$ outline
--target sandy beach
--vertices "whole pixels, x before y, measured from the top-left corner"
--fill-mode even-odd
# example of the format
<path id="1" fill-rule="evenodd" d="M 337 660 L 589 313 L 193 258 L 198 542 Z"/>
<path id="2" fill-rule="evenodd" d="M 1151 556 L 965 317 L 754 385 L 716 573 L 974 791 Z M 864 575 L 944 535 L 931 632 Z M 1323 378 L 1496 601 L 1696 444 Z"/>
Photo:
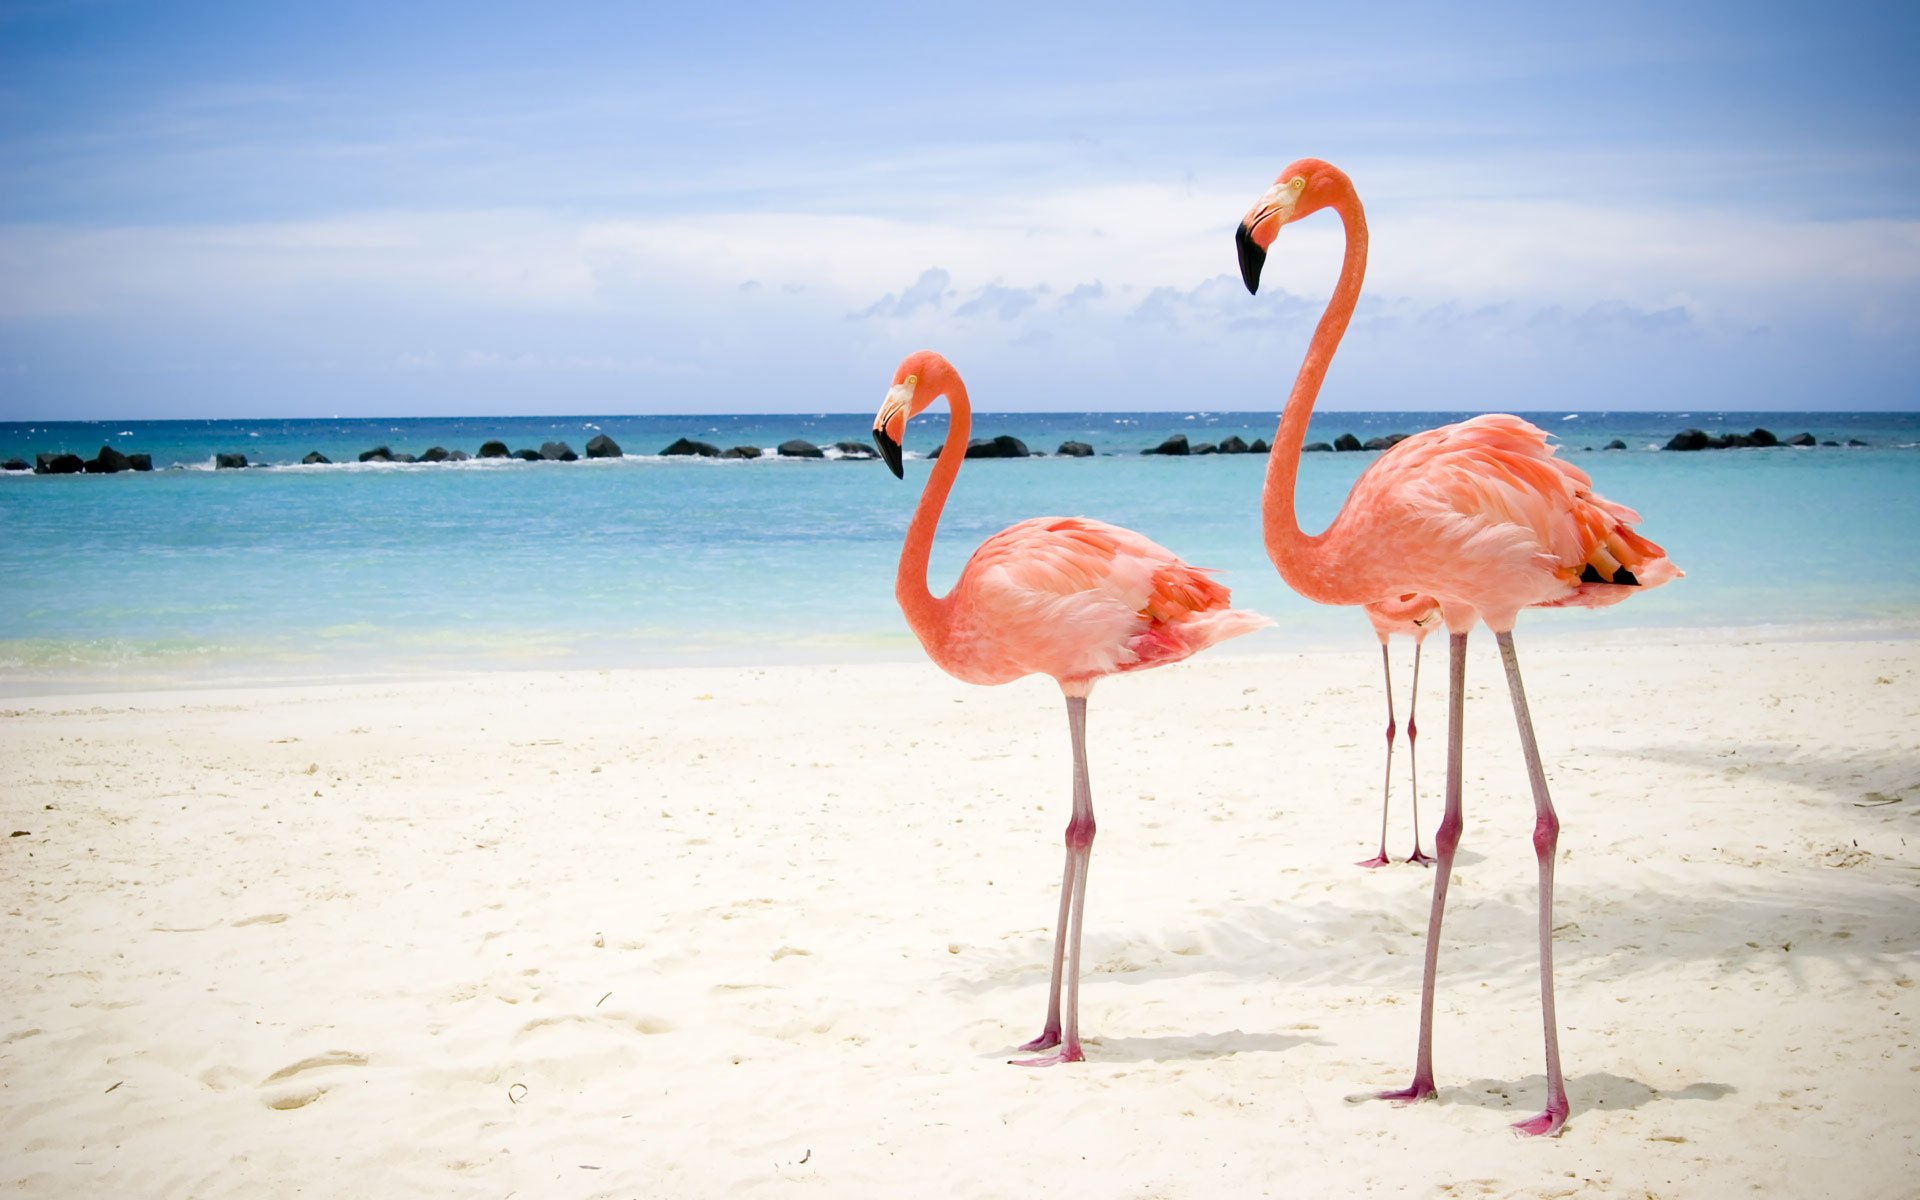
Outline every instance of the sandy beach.
<path id="1" fill-rule="evenodd" d="M 914 664 L 484 674 L 328 685 L 61 696 L 0 701 L 0 811 L 6 825 L 4 1023 L 0 1025 L 0 1180 L 17 1196 L 1115 1196 L 1912 1196 L 1920 1119 L 1920 642 L 1721 642 L 1693 632 L 1592 644 L 1520 640 L 1539 734 L 1564 824 L 1556 917 L 1562 1044 L 1574 1113 L 1562 1138 L 1523 1141 L 1506 1128 L 1542 1103 L 1530 800 L 1492 639 L 1477 636 L 1469 668 L 1465 832 L 1442 953 L 1436 1043 L 1440 1099 L 1401 1110 L 1364 1097 L 1410 1077 L 1430 874 L 1418 866 L 1357 869 L 1377 838 L 1381 711 L 1377 658 L 1357 628 L 1350 646 L 1218 656 L 1104 684 L 1092 697 L 1089 736 L 1099 835 L 1092 858 L 1083 1010 L 1088 1062 L 1040 1071 L 1006 1064 L 1042 1019 L 1069 787 L 1065 718 L 1047 679 L 982 690 Z M 1439 816 L 1445 709 L 1435 665 L 1420 707 L 1426 836 Z M 1403 775 L 1389 847 L 1407 851 Z"/>

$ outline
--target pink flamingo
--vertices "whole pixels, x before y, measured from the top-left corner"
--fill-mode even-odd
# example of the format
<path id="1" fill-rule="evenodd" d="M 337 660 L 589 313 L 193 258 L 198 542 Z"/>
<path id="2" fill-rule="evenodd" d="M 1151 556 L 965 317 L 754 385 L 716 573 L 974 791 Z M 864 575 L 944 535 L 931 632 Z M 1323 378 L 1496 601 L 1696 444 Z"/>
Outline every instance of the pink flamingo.
<path id="1" fill-rule="evenodd" d="M 1085 712 L 1088 695 L 1100 677 L 1178 662 L 1214 643 L 1271 624 L 1259 614 L 1230 608 L 1228 589 L 1136 532 L 1093 520 L 1067 517 L 1033 518 L 1008 527 L 980 544 L 947 596 L 933 597 L 925 581 L 935 529 L 966 452 L 970 431 L 970 404 L 962 379 L 945 357 L 923 350 L 903 360 L 873 424 L 873 438 L 892 472 L 903 479 L 901 449 L 906 422 L 944 394 L 951 412 L 948 434 L 909 525 L 897 571 L 896 596 L 909 625 L 935 664 L 966 682 L 994 686 L 1037 672 L 1055 678 L 1065 696 L 1073 756 L 1073 798 L 1045 1024 L 1040 1035 L 1019 1049 L 1058 1052 L 1019 1062 L 1035 1067 L 1082 1060 L 1077 1014 L 1082 921 L 1088 864 L 1095 830 L 1085 753 Z M 1063 963 L 1066 1003 L 1062 1021 Z"/>
<path id="2" fill-rule="evenodd" d="M 1482 621 L 1493 631 L 1503 662 L 1536 810 L 1533 839 L 1538 865 L 1540 978 L 1548 1096 L 1545 1111 L 1514 1126 L 1526 1135 L 1558 1134 L 1569 1112 L 1557 1043 L 1551 952 L 1553 867 L 1559 827 L 1536 744 L 1511 634 L 1516 615 L 1525 607 L 1604 606 L 1681 576 L 1660 547 L 1633 531 L 1639 515 L 1594 494 L 1587 474 L 1554 456 L 1543 431 L 1511 415 L 1489 415 L 1412 436 L 1385 453 L 1361 476 L 1329 528 L 1309 537 L 1296 524 L 1294 494 L 1304 433 L 1322 381 L 1355 307 L 1365 268 L 1368 235 L 1362 206 L 1347 175 L 1324 161 L 1304 158 L 1289 166 L 1251 209 L 1236 234 L 1245 285 L 1255 292 L 1265 254 L 1282 226 L 1329 207 L 1343 219 L 1347 244 L 1338 282 L 1310 343 L 1279 423 L 1265 482 L 1262 519 L 1268 553 L 1289 585 L 1312 601 L 1329 604 L 1365 604 L 1415 591 L 1434 596 L 1450 633 L 1449 732 L 1445 811 L 1436 835 L 1437 860 L 1427 938 L 1415 1073 L 1411 1086 L 1381 1095 L 1403 1103 L 1433 1096 L 1432 1017 L 1439 938 L 1451 868 L 1462 830 L 1461 761 L 1465 655 L 1469 629 Z"/>
<path id="3" fill-rule="evenodd" d="M 1394 707 L 1388 642 L 1393 635 L 1411 636 L 1415 645 L 1413 674 L 1409 697 L 1406 735 L 1409 759 L 1415 849 L 1406 862 L 1426 865 L 1435 861 L 1421 849 L 1418 809 L 1417 756 L 1417 726 L 1415 716 L 1421 646 L 1438 619 L 1438 603 L 1430 596 L 1412 593 L 1367 604 L 1363 609 L 1373 626 L 1381 645 L 1386 697 L 1389 717 L 1386 733 L 1387 748 L 1379 851 L 1376 856 L 1355 864 L 1371 869 L 1387 865 L 1391 860 L 1386 849 L 1387 827 L 1391 788 L 1393 747 L 1397 729 Z"/>

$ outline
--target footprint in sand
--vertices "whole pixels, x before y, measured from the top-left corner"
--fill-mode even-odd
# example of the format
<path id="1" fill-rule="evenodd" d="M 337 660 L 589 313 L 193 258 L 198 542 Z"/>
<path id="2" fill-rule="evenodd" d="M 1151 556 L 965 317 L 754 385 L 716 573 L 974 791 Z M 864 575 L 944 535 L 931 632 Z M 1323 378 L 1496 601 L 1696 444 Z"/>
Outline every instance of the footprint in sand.
<path id="1" fill-rule="evenodd" d="M 332 1085 L 328 1076 L 318 1080 L 302 1077 L 313 1071 L 342 1067 L 365 1067 L 369 1061 L 366 1056 L 348 1051 L 331 1051 L 298 1061 L 274 1072 L 261 1082 L 262 1089 L 269 1089 L 262 1100 L 270 1108 L 284 1111 L 303 1107 L 322 1097 Z"/>

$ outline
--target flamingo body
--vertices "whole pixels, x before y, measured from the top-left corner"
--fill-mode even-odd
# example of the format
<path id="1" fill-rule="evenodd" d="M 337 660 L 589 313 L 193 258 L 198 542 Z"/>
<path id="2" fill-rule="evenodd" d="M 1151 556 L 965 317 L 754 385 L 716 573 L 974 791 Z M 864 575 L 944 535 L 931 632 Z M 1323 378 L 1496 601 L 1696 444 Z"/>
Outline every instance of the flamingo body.
<path id="1" fill-rule="evenodd" d="M 931 657 L 950 674 L 970 683 L 994 685 L 1035 673 L 1051 676 L 1071 693 L 1084 694 L 1099 677 L 1175 663 L 1219 641 L 1263 626 L 1266 618 L 1231 608 L 1229 590 L 1167 549 L 1130 530 L 1082 517 L 1041 517 L 1020 522 L 988 538 L 973 554 L 946 600 L 950 622 L 945 637 L 920 638 Z"/>
<path id="2" fill-rule="evenodd" d="M 1633 530 L 1640 515 L 1595 493 L 1585 471 L 1557 456 L 1544 431 L 1515 415 L 1489 414 L 1408 437 L 1380 456 L 1354 484 L 1346 503 L 1327 531 L 1314 539 L 1319 560 L 1282 570 L 1303 594 L 1324 604 L 1371 604 L 1412 592 L 1436 597 L 1450 628 L 1467 628 L 1478 618 L 1496 632 L 1511 629 L 1518 611 L 1528 607 L 1607 606 L 1680 575 L 1662 549 Z"/>

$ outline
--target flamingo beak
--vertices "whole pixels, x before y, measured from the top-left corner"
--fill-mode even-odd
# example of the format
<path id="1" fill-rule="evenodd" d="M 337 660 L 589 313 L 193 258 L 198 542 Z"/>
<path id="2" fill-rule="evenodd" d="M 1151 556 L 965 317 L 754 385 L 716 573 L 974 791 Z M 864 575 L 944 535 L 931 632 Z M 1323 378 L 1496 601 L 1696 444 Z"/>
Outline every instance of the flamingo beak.
<path id="1" fill-rule="evenodd" d="M 882 457 L 896 478 L 904 479 L 901 444 L 918 379 L 910 376 L 906 382 L 897 384 L 890 388 L 874 421 L 872 437 Z"/>
<path id="2" fill-rule="evenodd" d="M 901 446 L 884 427 L 876 427 L 872 432 L 872 437 L 883 459 L 896 478 L 904 479 Z"/>
<path id="3" fill-rule="evenodd" d="M 1286 181 L 1277 181 L 1261 198 L 1236 230 L 1236 244 L 1242 279 L 1250 293 L 1256 294 L 1267 251 L 1283 225 L 1294 219 L 1297 201 L 1306 185 L 1301 177 Z"/>
<path id="4" fill-rule="evenodd" d="M 1253 239 L 1250 220 L 1238 226 L 1235 237 L 1241 274 L 1245 285 L 1250 294 L 1257 294 L 1260 276 L 1267 252 Z"/>

